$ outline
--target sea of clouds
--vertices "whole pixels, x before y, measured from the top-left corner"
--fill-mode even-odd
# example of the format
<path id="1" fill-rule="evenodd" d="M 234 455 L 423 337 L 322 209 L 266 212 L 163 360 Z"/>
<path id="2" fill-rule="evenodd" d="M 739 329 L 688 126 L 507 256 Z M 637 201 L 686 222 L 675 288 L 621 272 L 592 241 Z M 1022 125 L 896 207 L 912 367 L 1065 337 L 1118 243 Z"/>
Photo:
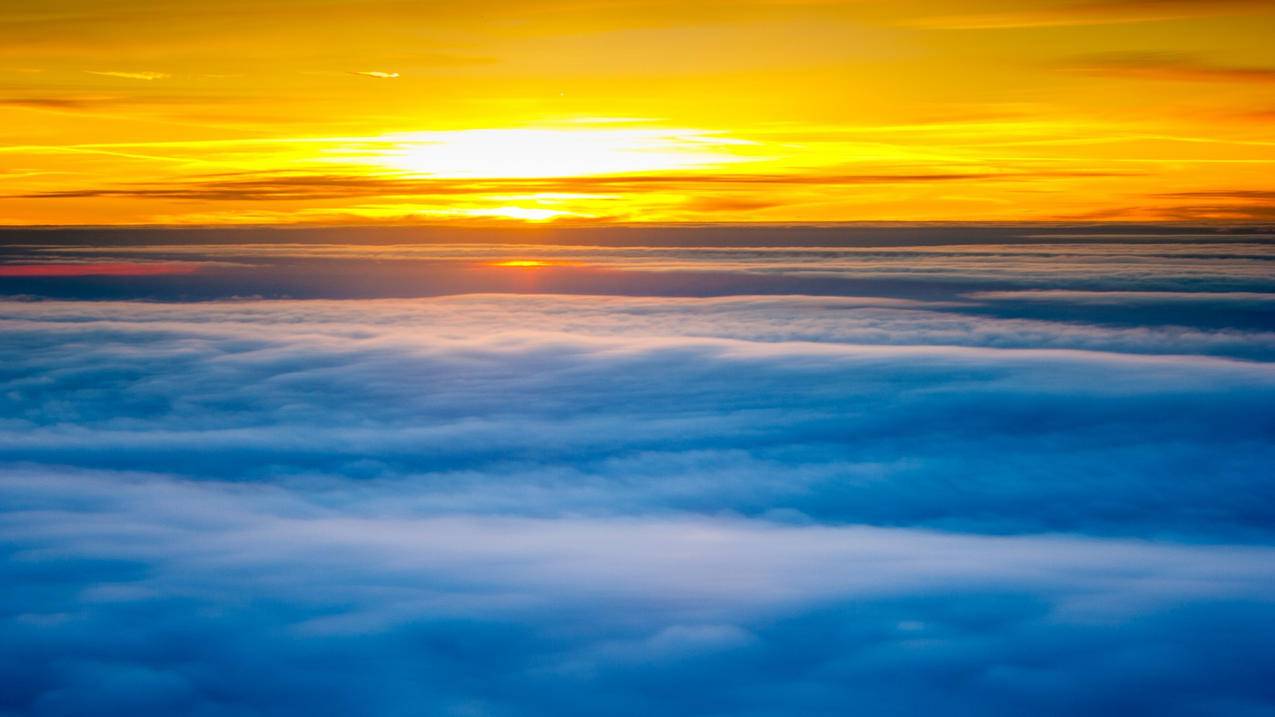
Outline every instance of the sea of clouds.
<path id="1" fill-rule="evenodd" d="M 0 716 L 651 716 L 1101 716 L 1275 716 L 1275 295 L 1270 236 L 1032 237 L 1016 242 L 907 246 L 901 229 L 872 246 L 705 246 L 353 245 L 284 240 L 203 246 L 144 240 L 114 247 L 30 239 L 6 246 L 5 263 L 85 262 L 84 276 L 0 278 L 0 386 Z M 182 276 L 91 276 L 94 262 L 204 262 Z M 499 268 L 507 258 L 542 259 L 541 269 Z"/>
<path id="2" fill-rule="evenodd" d="M 1275 715 L 1275 332 L 1206 322 L 1098 323 L 989 315 L 996 302 L 1074 306 L 1190 305 L 1223 315 L 1234 304 L 1270 306 L 1271 294 L 1070 292 L 973 294 L 943 301 L 870 297 L 742 296 L 711 298 L 478 295 L 399 300 L 152 302 L 0 301 L 0 715 Z"/>

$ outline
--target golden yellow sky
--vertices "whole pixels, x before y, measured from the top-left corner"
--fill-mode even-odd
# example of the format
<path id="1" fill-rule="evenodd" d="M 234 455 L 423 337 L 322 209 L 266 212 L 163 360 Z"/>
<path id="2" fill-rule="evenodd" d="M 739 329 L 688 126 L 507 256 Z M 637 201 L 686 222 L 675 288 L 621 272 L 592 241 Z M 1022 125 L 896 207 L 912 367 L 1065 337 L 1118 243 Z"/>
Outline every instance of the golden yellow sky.
<path id="1" fill-rule="evenodd" d="M 774 222 L 972 220 L 1275 221 L 1275 4 L 1267 0 L 899 0 L 546 0 L 227 0 L 205 3 L 171 0 L 0 1 L 0 225 L 555 221 L 566 222 Z"/>

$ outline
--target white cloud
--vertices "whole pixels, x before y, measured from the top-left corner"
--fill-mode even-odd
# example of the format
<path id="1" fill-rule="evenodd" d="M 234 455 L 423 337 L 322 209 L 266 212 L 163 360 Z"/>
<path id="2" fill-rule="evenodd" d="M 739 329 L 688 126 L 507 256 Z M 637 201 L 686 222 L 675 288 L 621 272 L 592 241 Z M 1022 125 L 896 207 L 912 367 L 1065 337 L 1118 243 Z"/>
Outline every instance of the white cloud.
<path id="1" fill-rule="evenodd" d="M 476 295 L 421 300 L 160 302 L 0 302 L 0 581 L 17 588 L 0 592 L 0 710 L 21 714 L 396 714 L 589 715 L 935 713 L 974 717 L 995 704 L 1014 714 L 1067 715 L 1142 711 L 1173 717 L 1260 709 L 1270 698 L 1269 635 L 1275 608 L 1275 500 L 1267 476 L 1275 454 L 1275 373 L 1269 332 L 1110 326 L 975 316 L 949 301 L 771 296 L 709 299 Z"/>

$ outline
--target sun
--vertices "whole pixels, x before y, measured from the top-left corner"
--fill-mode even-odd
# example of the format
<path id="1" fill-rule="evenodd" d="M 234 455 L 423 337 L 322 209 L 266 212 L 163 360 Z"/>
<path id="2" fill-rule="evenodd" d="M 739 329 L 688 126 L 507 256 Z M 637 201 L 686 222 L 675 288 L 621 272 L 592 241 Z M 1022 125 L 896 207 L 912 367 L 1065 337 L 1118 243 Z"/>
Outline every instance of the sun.
<path id="1" fill-rule="evenodd" d="M 422 217 L 460 220 L 535 223 L 639 216 L 650 206 L 665 207 L 685 200 L 676 190 L 649 189 L 642 192 L 614 190 L 608 180 L 638 177 L 669 180 L 665 184 L 704 174 L 738 170 L 739 163 L 765 162 L 756 141 L 737 138 L 719 130 L 638 126 L 596 126 L 600 120 L 592 117 L 586 126 L 575 125 L 525 128 L 496 128 L 394 133 L 352 140 L 325 152 L 323 162 L 354 166 L 374 184 L 381 179 L 405 190 L 393 200 L 351 211 L 357 215 L 379 217 Z"/>
<path id="2" fill-rule="evenodd" d="M 748 143 L 703 130 L 637 128 L 573 129 L 482 129 L 398 134 L 384 137 L 389 147 L 370 159 L 378 165 L 401 172 L 439 178 L 545 178 L 685 170 L 719 166 L 743 160 L 731 150 Z"/>
<path id="3" fill-rule="evenodd" d="M 529 268 L 549 266 L 552 265 L 551 262 L 539 260 L 506 260 L 492 263 L 492 266 L 515 268 Z"/>
<path id="4" fill-rule="evenodd" d="M 571 212 L 542 207 L 514 206 L 503 206 L 473 211 L 475 216 L 501 218 L 519 220 L 527 222 L 546 222 L 566 216 L 570 216 Z"/>

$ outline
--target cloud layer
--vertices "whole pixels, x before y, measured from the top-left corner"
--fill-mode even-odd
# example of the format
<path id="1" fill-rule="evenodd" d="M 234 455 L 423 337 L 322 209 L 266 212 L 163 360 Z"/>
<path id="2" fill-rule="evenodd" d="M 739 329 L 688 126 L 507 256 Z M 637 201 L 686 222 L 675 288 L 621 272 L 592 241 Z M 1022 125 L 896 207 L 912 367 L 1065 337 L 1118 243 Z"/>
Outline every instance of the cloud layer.
<path id="1" fill-rule="evenodd" d="M 1267 333 L 1096 325 L 978 316 L 966 304 L 885 298 L 745 297 L 702 299 L 479 295 L 419 300 L 172 303 L 4 302 L 0 387 L 8 405 L 0 431 L 0 540 L 5 547 L 0 700 L 8 714 L 735 714 L 822 713 L 1265 714 L 1275 698 L 1265 653 L 1275 629 L 1275 495 L 1266 476 L 1275 456 L 1275 374 L 1270 363 L 1226 356 L 1271 355 Z M 1033 303 L 1135 301 L 1138 296 L 1053 293 L 1026 297 Z"/>

